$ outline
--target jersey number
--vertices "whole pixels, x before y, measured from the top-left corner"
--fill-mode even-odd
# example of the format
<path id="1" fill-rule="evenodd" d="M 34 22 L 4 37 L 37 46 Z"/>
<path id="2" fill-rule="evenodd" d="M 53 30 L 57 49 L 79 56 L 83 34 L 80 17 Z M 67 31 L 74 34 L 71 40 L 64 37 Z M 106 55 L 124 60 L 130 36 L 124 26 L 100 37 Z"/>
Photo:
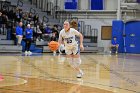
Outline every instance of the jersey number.
<path id="1" fill-rule="evenodd" d="M 67 40 L 68 45 L 70 43 L 72 43 L 72 40 Z"/>

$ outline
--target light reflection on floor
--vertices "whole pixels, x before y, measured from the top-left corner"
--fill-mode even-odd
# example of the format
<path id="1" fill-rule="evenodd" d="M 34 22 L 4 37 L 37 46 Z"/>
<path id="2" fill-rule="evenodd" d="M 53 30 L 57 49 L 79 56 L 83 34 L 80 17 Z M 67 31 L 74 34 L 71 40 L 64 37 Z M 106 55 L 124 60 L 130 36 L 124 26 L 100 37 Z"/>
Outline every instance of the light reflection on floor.
<path id="1" fill-rule="evenodd" d="M 69 92 L 69 90 L 78 90 L 78 91 L 74 93 L 106 93 L 139 93 L 140 91 L 140 55 L 121 54 L 116 56 L 117 55 L 95 54 L 82 54 L 81 56 L 82 60 L 82 64 L 81 67 L 83 70 L 85 74 L 83 78 L 79 80 L 76 78 L 76 74 L 74 70 L 70 67 L 65 57 L 66 56 L 53 56 L 50 54 L 35 54 L 31 56 L 27 56 L 15 54 L 11 55 L 12 54 L 4 54 L 0 56 L 0 71 L 4 76 L 5 80 L 0 82 L 0 93 L 4 92 L 13 93 L 15 92 L 13 91 L 17 86 L 20 90 L 21 89 L 25 91 L 20 91 L 17 93 L 23 93 L 27 91 L 32 93 L 33 89 L 35 88 L 37 92 L 35 93 L 56 93 L 56 91 L 50 92 L 52 88 L 48 88 L 48 92 L 45 88 L 45 86 L 49 84 L 54 88 L 59 85 L 59 83 L 63 85 L 59 88 L 62 90 L 56 89 L 58 93 L 71 93 L 73 92 Z M 97 90 L 96 92 L 94 91 Z"/>

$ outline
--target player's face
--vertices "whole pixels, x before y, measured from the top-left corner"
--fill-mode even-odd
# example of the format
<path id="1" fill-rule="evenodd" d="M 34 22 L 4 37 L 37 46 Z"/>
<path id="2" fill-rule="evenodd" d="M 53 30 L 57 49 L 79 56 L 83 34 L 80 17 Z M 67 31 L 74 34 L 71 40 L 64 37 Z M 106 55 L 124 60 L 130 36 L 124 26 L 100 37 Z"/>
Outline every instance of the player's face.
<path id="1" fill-rule="evenodd" d="M 69 23 L 68 22 L 64 22 L 64 26 L 63 24 L 65 31 L 68 31 L 70 27 Z"/>

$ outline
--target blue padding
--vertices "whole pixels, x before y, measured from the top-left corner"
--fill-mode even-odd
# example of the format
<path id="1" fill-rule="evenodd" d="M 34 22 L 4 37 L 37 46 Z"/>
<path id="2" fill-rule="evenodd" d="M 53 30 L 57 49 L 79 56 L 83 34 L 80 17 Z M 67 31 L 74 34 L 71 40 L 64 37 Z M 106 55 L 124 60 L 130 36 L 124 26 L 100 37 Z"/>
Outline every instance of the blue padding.
<path id="1" fill-rule="evenodd" d="M 31 52 L 36 53 L 42 53 L 43 51 L 43 49 L 41 48 L 36 47 L 35 43 L 34 45 L 33 43 L 30 48 Z"/>
<path id="2" fill-rule="evenodd" d="M 140 53 L 140 21 L 129 21 L 131 22 L 127 22 L 125 25 L 125 29 L 126 37 L 125 39 L 126 43 L 125 42 L 126 48 L 126 52 L 129 53 Z"/>
<path id="3" fill-rule="evenodd" d="M 65 2 L 65 9 L 71 9 L 76 10 L 77 8 L 77 2 Z"/>
<path id="4" fill-rule="evenodd" d="M 119 53 L 123 53 L 124 51 L 124 43 L 123 34 L 123 30 L 124 24 L 122 20 L 114 20 L 112 24 L 112 40 L 113 42 L 113 37 L 117 37 L 117 42 L 119 45 L 118 51 Z"/>
<path id="5" fill-rule="evenodd" d="M 91 0 L 91 10 L 103 10 L 103 0 Z"/>
<path id="6" fill-rule="evenodd" d="M 37 46 L 33 43 L 32 42 L 30 49 L 31 52 L 36 53 L 42 53 L 43 51 L 43 49 L 41 48 L 35 47 Z M 25 41 L 21 41 L 23 42 L 21 44 L 23 49 L 22 50 L 24 53 L 25 49 Z"/>

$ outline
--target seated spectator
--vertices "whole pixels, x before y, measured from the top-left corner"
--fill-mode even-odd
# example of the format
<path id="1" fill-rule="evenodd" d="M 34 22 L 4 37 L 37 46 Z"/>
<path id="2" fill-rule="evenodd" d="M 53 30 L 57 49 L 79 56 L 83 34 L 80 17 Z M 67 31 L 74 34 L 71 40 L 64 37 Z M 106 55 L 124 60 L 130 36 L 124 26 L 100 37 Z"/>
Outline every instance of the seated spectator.
<path id="1" fill-rule="evenodd" d="M 30 23 L 33 19 L 32 13 L 29 13 L 28 18 L 28 23 Z"/>
<path id="2" fill-rule="evenodd" d="M 16 13 L 16 21 L 19 22 L 21 21 L 22 17 L 20 10 L 21 12 L 21 10 L 17 8 Z"/>
<path id="3" fill-rule="evenodd" d="M 52 35 L 50 41 L 57 41 L 57 38 L 55 33 L 52 33 Z"/>
<path id="4" fill-rule="evenodd" d="M 58 26 L 56 25 L 54 25 L 52 29 L 52 34 L 53 36 L 52 37 L 54 38 L 54 35 L 57 41 L 59 37 Z"/>
<path id="5" fill-rule="evenodd" d="M 117 54 L 118 53 L 118 49 L 119 45 L 117 42 L 117 37 L 113 37 L 112 43 L 110 48 L 111 52 L 112 53 L 116 53 Z"/>
<path id="6" fill-rule="evenodd" d="M 36 35 L 37 33 L 36 40 L 39 41 L 43 41 L 42 36 L 42 32 L 39 27 L 39 25 L 37 25 L 36 30 Z"/>
<path id="7" fill-rule="evenodd" d="M 34 24 L 34 26 L 38 24 L 37 23 L 39 22 L 39 17 L 36 13 L 33 18 Z"/>
<path id="8" fill-rule="evenodd" d="M 52 36 L 52 31 L 50 27 L 48 26 L 46 26 L 44 30 L 44 40 L 49 41 L 50 41 L 50 40 Z"/>

